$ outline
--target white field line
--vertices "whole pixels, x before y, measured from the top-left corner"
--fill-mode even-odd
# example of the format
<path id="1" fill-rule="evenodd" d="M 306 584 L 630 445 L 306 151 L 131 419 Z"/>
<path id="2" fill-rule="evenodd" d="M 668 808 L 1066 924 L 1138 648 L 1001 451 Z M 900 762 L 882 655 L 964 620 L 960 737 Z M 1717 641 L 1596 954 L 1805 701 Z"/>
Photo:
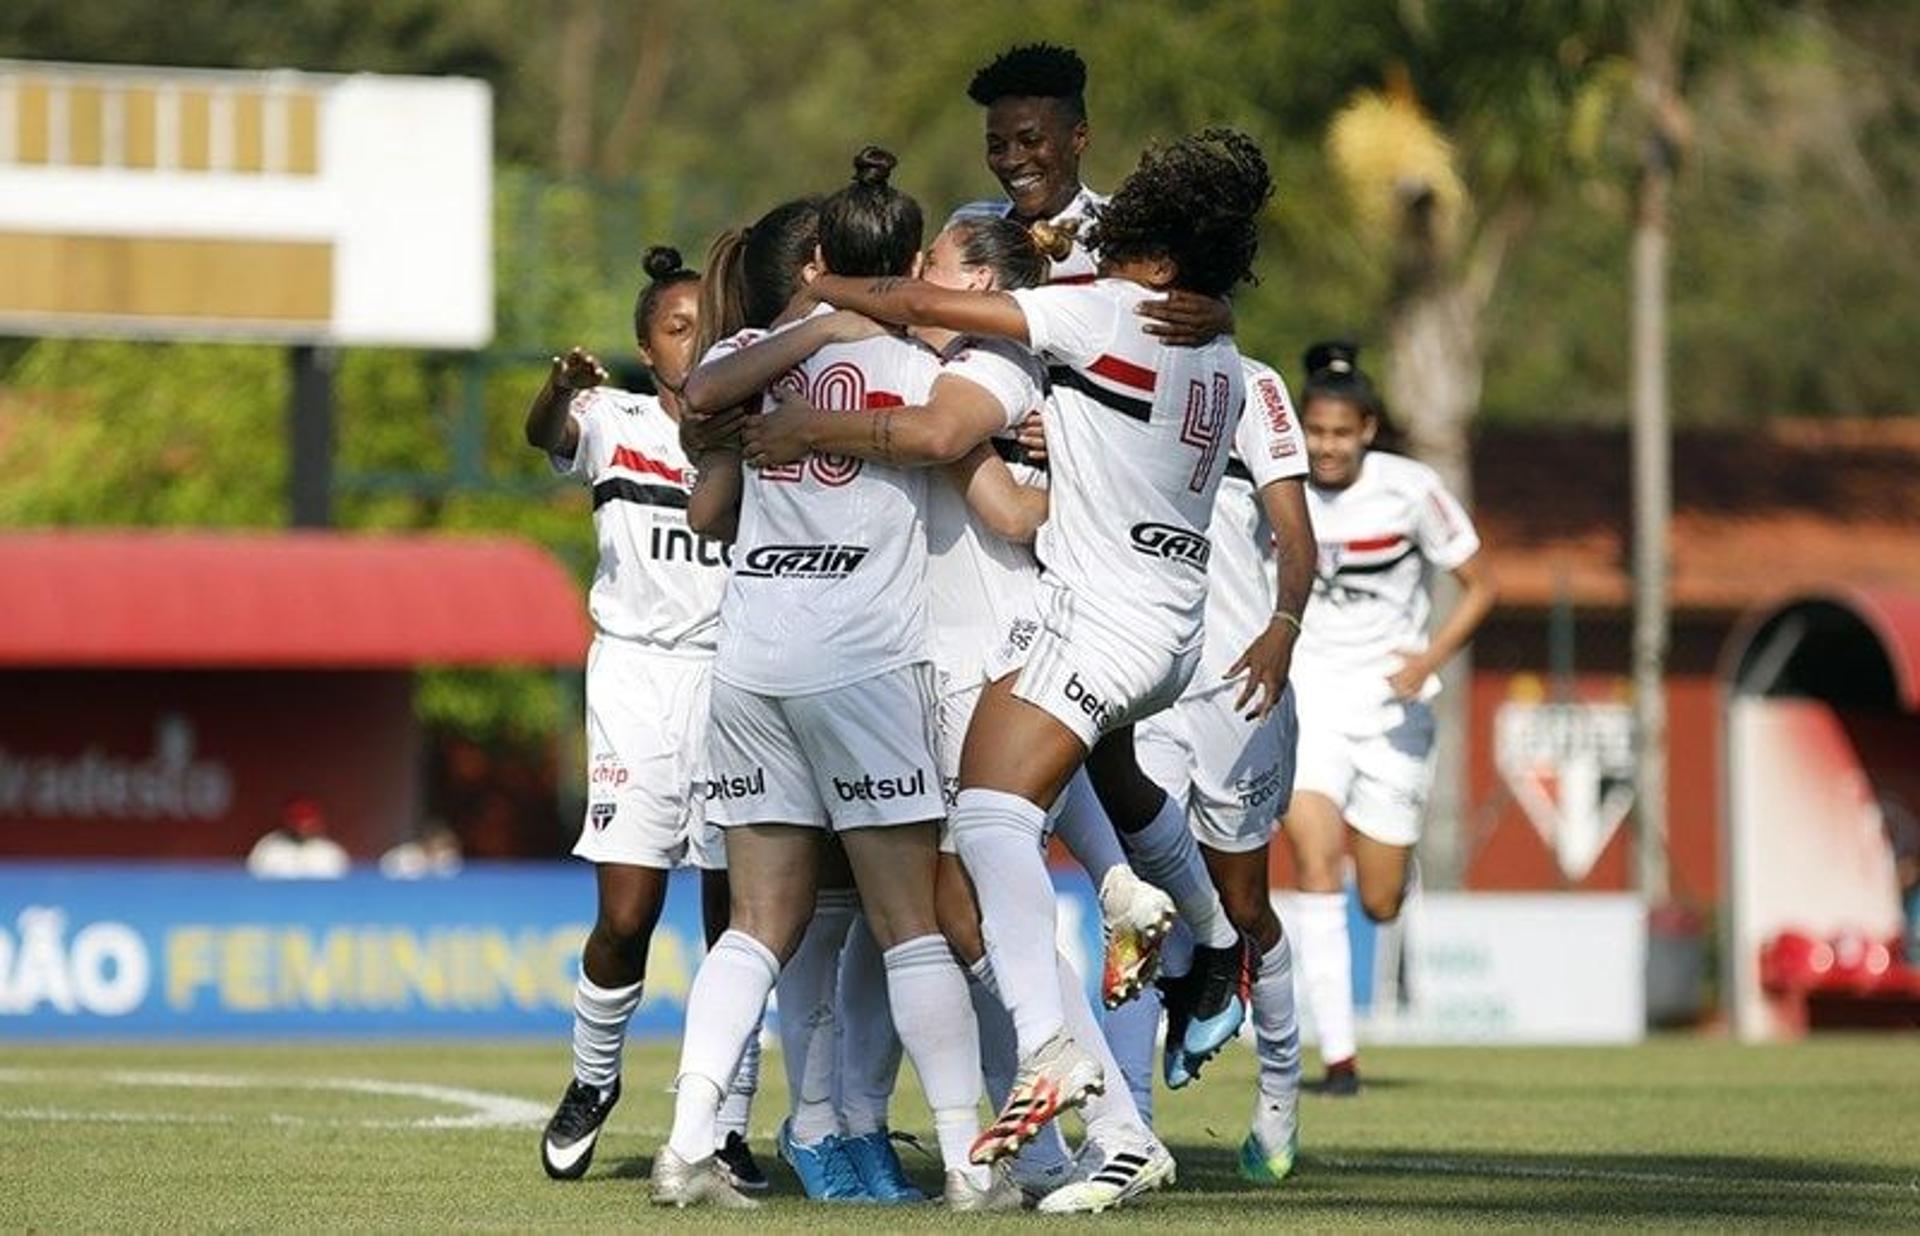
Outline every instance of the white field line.
<path id="1" fill-rule="evenodd" d="M 421 1083 L 364 1078 L 284 1078 L 211 1073 L 113 1071 L 97 1074 L 79 1070 L 0 1069 L 0 1083 L 20 1083 L 61 1079 L 119 1086 L 212 1089 L 302 1090 L 411 1098 L 461 1109 L 460 1113 L 404 1119 L 325 1119 L 280 1115 L 262 1118 L 278 1124 L 323 1124 L 373 1128 L 455 1129 L 539 1127 L 550 1114 L 542 1105 L 518 1098 L 483 1091 Z M 52 1108 L 0 1109 L 0 1114 L 22 1119 L 85 1120 L 108 1123 L 233 1123 L 234 1116 L 175 1117 L 165 1113 L 108 1112 L 91 1113 Z"/>
<path id="2" fill-rule="evenodd" d="M 1920 1197 L 1920 1179 L 1909 1181 L 1791 1178 L 1702 1173 L 1685 1173 L 1562 1166 L 1493 1163 L 1437 1157 L 1388 1155 L 1360 1158 L 1307 1153 L 1301 1156 L 1303 1162 L 1338 1170 L 1368 1173 L 1422 1173 L 1440 1175 L 1698 1187 L 1729 1187 L 1781 1191 L 1862 1191 Z"/>

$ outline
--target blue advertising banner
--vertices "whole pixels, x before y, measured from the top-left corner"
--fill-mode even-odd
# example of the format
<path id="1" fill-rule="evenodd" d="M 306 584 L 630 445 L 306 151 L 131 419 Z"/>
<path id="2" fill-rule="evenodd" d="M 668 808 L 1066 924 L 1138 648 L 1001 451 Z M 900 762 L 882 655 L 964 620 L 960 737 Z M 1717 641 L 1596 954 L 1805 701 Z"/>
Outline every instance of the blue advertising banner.
<path id="1" fill-rule="evenodd" d="M 482 864 L 445 879 L 392 880 L 366 869 L 336 880 L 258 880 L 235 866 L 0 864 L 0 1038 L 354 1035 L 499 1035 L 560 1033 L 570 1018 L 580 947 L 594 918 L 594 880 L 586 863 Z M 686 993 L 704 948 L 696 873 L 678 872 L 653 941 L 643 1002 L 630 1027 L 636 1037 L 678 1035 Z M 1099 921 L 1091 887 L 1082 873 L 1061 871 L 1061 934 L 1070 956 L 1090 982 L 1098 981 Z"/>

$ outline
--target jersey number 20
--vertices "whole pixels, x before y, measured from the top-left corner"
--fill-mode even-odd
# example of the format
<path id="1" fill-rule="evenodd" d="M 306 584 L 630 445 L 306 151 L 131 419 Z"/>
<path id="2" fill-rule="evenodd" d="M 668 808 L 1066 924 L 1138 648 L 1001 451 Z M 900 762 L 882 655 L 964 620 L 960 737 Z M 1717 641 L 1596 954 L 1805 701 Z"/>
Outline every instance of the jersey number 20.
<path id="1" fill-rule="evenodd" d="M 823 369 L 807 382 L 799 369 L 789 371 L 775 386 L 803 395 L 814 406 L 829 410 L 857 410 L 869 406 L 865 376 L 857 366 L 846 362 L 838 362 Z M 864 460 L 843 455 L 815 453 L 803 461 L 760 469 L 760 477 L 768 481 L 798 482 L 809 472 L 821 483 L 831 487 L 844 486 L 857 477 L 863 469 Z"/>

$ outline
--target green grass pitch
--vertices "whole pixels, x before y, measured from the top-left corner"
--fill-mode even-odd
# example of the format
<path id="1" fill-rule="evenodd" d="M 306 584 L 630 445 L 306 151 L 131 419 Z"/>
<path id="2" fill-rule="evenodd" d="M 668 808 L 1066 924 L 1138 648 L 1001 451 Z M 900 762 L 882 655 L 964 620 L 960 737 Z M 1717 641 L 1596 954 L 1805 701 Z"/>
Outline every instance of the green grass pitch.
<path id="1" fill-rule="evenodd" d="M 1178 1187 L 1104 1218 L 1016 1216 L 960 1220 L 932 1207 L 907 1210 L 808 1205 L 773 1159 L 769 1138 L 784 1105 L 771 1053 L 754 1127 L 756 1148 L 775 1175 L 776 1201 L 751 1217 L 649 1209 L 645 1174 L 668 1117 L 672 1048 L 652 1043 L 629 1049 L 626 1093 L 585 1181 L 551 1184 L 537 1166 L 537 1123 L 563 1087 L 569 1060 L 564 1042 L 221 1045 L 61 1045 L 0 1047 L 0 1224 L 12 1229 L 605 1230 L 620 1228 L 836 1232 L 1084 1226 L 1141 1231 L 1644 1227 L 1920 1228 L 1920 1042 L 1909 1036 L 1759 1048 L 1677 1038 L 1630 1049 L 1369 1049 L 1367 1092 L 1357 1100 L 1303 1099 L 1303 1165 L 1279 1190 L 1254 1190 L 1233 1175 L 1233 1154 L 1250 1110 L 1251 1054 L 1234 1049 L 1191 1091 L 1159 1097 L 1160 1126 L 1181 1164 Z M 927 1135 L 926 1111 L 903 1096 L 895 1125 Z M 932 1164 L 908 1151 L 909 1168 L 933 1184 Z"/>

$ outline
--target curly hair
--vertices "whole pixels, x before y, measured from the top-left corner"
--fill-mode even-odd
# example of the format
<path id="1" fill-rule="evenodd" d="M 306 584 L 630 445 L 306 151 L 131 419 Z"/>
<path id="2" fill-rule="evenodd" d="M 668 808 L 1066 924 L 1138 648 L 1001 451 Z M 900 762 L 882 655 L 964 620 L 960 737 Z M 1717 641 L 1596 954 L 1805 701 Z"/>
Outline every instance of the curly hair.
<path id="1" fill-rule="evenodd" d="M 1257 216 L 1274 189 L 1267 164 L 1257 145 L 1245 135 L 1229 129 L 1210 129 L 1165 145 L 1151 146 L 1108 203 L 1098 209 L 1087 242 L 1106 262 L 1166 256 L 1178 265 L 1177 286 L 1208 295 L 1222 295 L 1242 280 L 1250 280 L 1258 243 Z"/>
<path id="2" fill-rule="evenodd" d="M 1003 98 L 1052 98 L 1062 103 L 1077 122 L 1086 118 L 1084 96 L 1087 74 L 1086 64 L 1072 48 L 1042 43 L 1012 47 L 976 72 L 968 87 L 968 96 L 984 108 Z"/>

